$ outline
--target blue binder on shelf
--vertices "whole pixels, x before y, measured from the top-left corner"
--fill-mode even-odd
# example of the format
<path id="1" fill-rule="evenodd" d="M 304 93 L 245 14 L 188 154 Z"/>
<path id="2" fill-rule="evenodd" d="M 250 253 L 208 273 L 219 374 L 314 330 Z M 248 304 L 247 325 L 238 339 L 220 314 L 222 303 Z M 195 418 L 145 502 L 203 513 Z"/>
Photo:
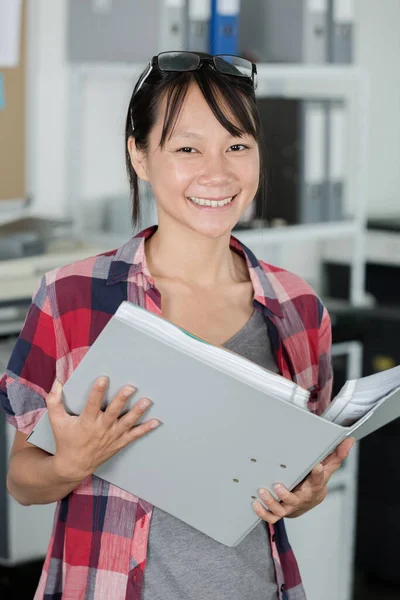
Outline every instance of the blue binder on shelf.
<path id="1" fill-rule="evenodd" d="M 240 0 L 212 0 L 212 10 L 210 28 L 210 52 L 213 54 L 232 54 L 237 55 L 239 50 L 239 26 Z"/>

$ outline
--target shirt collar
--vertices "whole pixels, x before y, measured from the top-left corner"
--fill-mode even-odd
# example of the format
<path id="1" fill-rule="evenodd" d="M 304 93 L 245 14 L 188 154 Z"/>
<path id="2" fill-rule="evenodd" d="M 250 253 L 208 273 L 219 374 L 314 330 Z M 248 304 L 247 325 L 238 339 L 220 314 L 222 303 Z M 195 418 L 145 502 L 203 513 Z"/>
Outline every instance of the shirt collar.
<path id="1" fill-rule="evenodd" d="M 140 232 L 119 248 L 112 259 L 106 285 L 111 285 L 123 281 L 133 281 L 139 273 L 146 278 L 150 286 L 155 285 L 147 264 L 145 253 L 145 241 L 154 234 L 158 226 L 154 225 Z M 266 265 L 262 266 L 250 249 L 231 234 L 230 247 L 245 258 L 254 290 L 254 300 L 263 305 L 270 314 L 282 318 L 283 314 L 274 283 L 273 271 Z"/>

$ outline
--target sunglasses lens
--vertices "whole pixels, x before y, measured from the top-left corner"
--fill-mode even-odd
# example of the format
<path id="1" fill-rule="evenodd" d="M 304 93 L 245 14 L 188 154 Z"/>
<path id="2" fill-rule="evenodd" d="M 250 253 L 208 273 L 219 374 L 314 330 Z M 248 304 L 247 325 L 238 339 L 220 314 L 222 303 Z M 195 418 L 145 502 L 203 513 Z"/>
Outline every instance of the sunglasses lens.
<path id="1" fill-rule="evenodd" d="M 217 70 L 224 74 L 244 77 L 251 78 L 253 70 L 252 67 L 252 63 L 249 61 L 240 57 L 227 55 L 219 55 L 214 57 L 215 66 Z"/>
<path id="2" fill-rule="evenodd" d="M 169 71 L 185 72 L 186 71 L 196 70 L 198 68 L 200 61 L 200 57 L 195 54 L 187 52 L 165 52 L 158 55 L 158 62 L 160 70 Z"/>

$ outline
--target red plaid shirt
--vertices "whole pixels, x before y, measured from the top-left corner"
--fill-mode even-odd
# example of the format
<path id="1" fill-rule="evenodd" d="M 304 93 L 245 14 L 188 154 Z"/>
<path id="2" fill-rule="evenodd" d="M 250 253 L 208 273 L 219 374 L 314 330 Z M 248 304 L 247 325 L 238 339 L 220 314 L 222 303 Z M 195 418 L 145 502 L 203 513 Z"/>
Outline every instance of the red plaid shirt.
<path id="1" fill-rule="evenodd" d="M 62 267 L 46 274 L 34 296 L 23 327 L 10 359 L 7 371 L 0 382 L 0 400 L 10 423 L 28 435 L 46 409 L 45 400 L 55 378 L 65 383 L 123 300 L 128 300 L 161 316 L 161 300 L 146 263 L 144 242 L 157 228 L 152 226 L 131 239 L 121 248 Z M 110 600 L 140 600 L 146 561 L 147 544 L 153 505 L 94 476 L 90 476 L 57 505 L 52 535 L 35 600 Z M 332 373 L 330 361 L 331 329 L 328 313 L 310 287 L 296 275 L 257 260 L 250 250 L 232 236 L 230 246 L 245 258 L 254 289 L 253 306 L 264 313 L 276 361 L 281 374 L 312 392 L 308 408 L 319 415 L 325 409 L 331 398 Z M 280 520 L 275 526 L 268 525 L 280 600 L 306 600 L 296 561 L 286 535 L 284 521 Z"/>

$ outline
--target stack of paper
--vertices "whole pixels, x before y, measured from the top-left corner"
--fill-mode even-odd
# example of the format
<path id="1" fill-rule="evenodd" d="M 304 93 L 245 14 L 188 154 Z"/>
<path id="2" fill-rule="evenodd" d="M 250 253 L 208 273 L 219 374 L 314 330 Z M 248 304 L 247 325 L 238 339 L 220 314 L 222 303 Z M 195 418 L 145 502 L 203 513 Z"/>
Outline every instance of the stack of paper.
<path id="1" fill-rule="evenodd" d="M 328 408 L 322 415 L 323 418 L 345 426 L 351 425 L 363 417 L 383 399 L 394 392 L 400 389 L 400 365 L 389 370 L 380 372 L 357 380 L 348 380 L 339 393 Z"/>

